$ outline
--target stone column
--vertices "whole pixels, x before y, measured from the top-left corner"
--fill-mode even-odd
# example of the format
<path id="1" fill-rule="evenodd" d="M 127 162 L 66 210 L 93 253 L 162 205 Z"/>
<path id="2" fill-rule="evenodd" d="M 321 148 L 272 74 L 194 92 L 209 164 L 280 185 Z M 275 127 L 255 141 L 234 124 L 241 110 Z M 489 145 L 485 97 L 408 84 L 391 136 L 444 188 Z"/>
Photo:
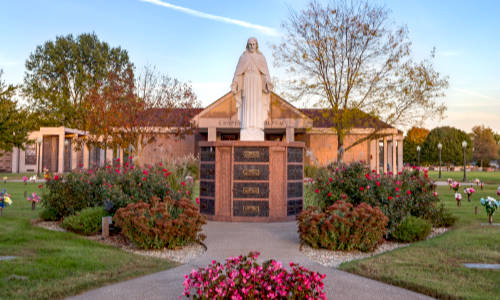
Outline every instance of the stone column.
<path id="1" fill-rule="evenodd" d="M 286 130 L 286 141 L 289 142 L 294 142 L 294 128 L 291 128 L 287 127 Z"/>
<path id="2" fill-rule="evenodd" d="M 398 171 L 402 171 L 403 169 L 404 164 L 403 159 L 403 141 L 404 140 L 400 139 L 398 141 L 398 160 L 399 162 L 398 167 Z"/>
<path id="3" fill-rule="evenodd" d="M 387 150 L 387 138 L 386 135 L 383 139 L 383 165 L 382 174 L 387 172 L 387 157 L 388 159 Z"/>
<path id="4" fill-rule="evenodd" d="M 392 170 L 393 174 L 397 174 L 397 163 L 396 165 L 397 160 L 397 156 L 396 139 L 396 135 L 393 135 L 392 138 Z"/>
<path id="5" fill-rule="evenodd" d="M 377 173 L 380 173 L 379 167 L 380 165 L 380 160 L 379 162 L 380 156 L 380 149 L 379 144 L 380 140 L 377 138 L 375 141 L 375 169 Z"/>
<path id="6" fill-rule="evenodd" d="M 88 169 L 89 167 L 89 150 L 88 145 L 84 144 L 83 147 L 83 168 Z"/>
<path id="7" fill-rule="evenodd" d="M 61 134 L 60 132 L 58 135 L 58 141 L 59 139 L 58 146 L 58 173 L 63 173 L 64 171 L 64 139 L 65 141 L 64 129 Z"/>
<path id="8" fill-rule="evenodd" d="M 208 139 L 206 140 L 211 141 L 216 141 L 217 137 L 216 130 L 217 129 L 213 127 L 209 127 L 208 130 Z"/>

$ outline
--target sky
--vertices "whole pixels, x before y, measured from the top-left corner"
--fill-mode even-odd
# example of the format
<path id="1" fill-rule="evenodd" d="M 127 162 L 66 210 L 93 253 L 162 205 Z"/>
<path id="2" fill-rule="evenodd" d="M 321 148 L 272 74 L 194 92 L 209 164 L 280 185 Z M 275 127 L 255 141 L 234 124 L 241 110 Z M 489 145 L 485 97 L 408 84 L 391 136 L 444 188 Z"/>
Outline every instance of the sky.
<path id="1" fill-rule="evenodd" d="M 28 0 L 12 1 L 0 0 L 0 67 L 4 72 L 2 79 L 8 83 L 22 84 L 25 71 L 25 61 L 38 45 L 62 35 L 95 32 L 99 38 L 114 47 L 120 46 L 128 51 L 131 60 L 139 72 L 146 64 L 156 66 L 160 71 L 183 81 L 190 82 L 204 107 L 229 91 L 237 60 L 243 51 L 248 37 L 257 37 L 261 51 L 267 59 L 271 75 L 284 79 L 287 75 L 273 65 L 272 46 L 282 41 L 280 24 L 288 18 L 290 10 L 304 9 L 308 2 L 304 0 L 264 0 L 242 1 L 202 0 Z M 375 0 L 391 11 L 391 17 L 396 25 L 406 25 L 413 45 L 413 55 L 417 60 L 428 57 L 432 49 L 436 47 L 435 69 L 443 75 L 448 76 L 450 85 L 441 101 L 448 106 L 444 120 L 431 120 L 422 125 L 429 129 L 439 126 L 453 126 L 469 132 L 474 125 L 485 125 L 500 133 L 500 1 L 418 0 Z"/>

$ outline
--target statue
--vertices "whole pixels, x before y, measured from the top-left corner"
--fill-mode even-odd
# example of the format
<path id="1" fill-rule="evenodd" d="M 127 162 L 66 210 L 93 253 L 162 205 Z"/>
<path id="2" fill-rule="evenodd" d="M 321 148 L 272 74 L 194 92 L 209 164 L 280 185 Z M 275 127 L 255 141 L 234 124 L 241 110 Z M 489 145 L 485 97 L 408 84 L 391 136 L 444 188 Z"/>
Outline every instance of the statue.
<path id="1" fill-rule="evenodd" d="M 235 97 L 241 131 L 240 134 L 240 140 L 253 141 L 264 141 L 264 124 L 268 117 L 270 106 L 270 93 L 273 87 L 270 81 L 270 76 L 265 58 L 258 49 L 258 41 L 254 38 L 249 38 L 247 43 L 246 50 L 240 57 L 236 69 L 231 87 L 231 91 Z"/>

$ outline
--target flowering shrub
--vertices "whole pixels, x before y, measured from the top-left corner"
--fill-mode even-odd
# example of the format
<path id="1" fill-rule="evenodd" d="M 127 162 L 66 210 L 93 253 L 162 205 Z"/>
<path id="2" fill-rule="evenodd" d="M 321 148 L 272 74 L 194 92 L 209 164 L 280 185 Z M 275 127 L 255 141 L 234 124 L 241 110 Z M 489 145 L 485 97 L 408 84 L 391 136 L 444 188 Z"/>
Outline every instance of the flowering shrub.
<path id="1" fill-rule="evenodd" d="M 113 219 L 117 225 L 121 228 L 123 234 L 138 246 L 145 249 L 160 249 L 165 247 L 171 249 L 182 246 L 194 242 L 200 242 L 206 238 L 202 233 L 201 235 L 202 225 L 206 223 L 204 217 L 199 214 L 197 207 L 193 205 L 191 201 L 185 198 L 176 201 L 167 195 L 162 201 L 157 197 L 153 197 L 149 203 L 141 202 L 128 204 L 125 208 L 118 209 Z"/>
<path id="2" fill-rule="evenodd" d="M 373 207 L 378 207 L 389 219 L 387 228 L 389 233 L 409 215 L 431 219 L 436 212 L 436 204 L 439 200 L 438 195 L 434 194 L 435 186 L 431 179 L 427 176 L 427 171 L 422 171 L 417 168 L 413 169 L 406 169 L 396 174 L 379 175 L 372 171 L 363 163 L 353 163 L 349 165 L 344 165 L 328 168 L 327 172 L 320 172 L 313 185 L 314 192 L 320 205 L 324 209 L 339 200 L 357 205 L 361 203 L 367 203 Z"/>
<path id="3" fill-rule="evenodd" d="M 153 197 L 163 198 L 169 196 L 174 199 L 179 199 L 192 196 L 194 181 L 187 168 L 181 166 L 177 167 L 173 166 L 167 167 L 160 164 L 143 168 L 136 167 L 126 162 L 123 167 L 114 167 L 108 166 L 99 169 L 77 170 L 64 175 L 47 176 L 46 188 L 47 192 L 42 197 L 42 205 L 55 211 L 58 219 L 65 216 L 72 215 L 84 208 L 99 206 L 105 207 L 111 215 L 118 209 L 132 203 L 140 201 L 147 202 Z"/>
<path id="4" fill-rule="evenodd" d="M 224 265 L 214 260 L 208 267 L 192 271 L 189 275 L 185 275 L 184 288 L 184 295 L 196 299 L 326 299 L 326 295 L 323 291 L 325 275 L 310 271 L 294 263 L 290 262 L 291 271 L 287 271 L 280 263 L 273 260 L 269 260 L 260 265 L 256 261 L 260 253 L 251 251 L 248 256 L 230 257 Z"/>
<path id="5" fill-rule="evenodd" d="M 388 219 L 379 208 L 373 208 L 366 203 L 361 203 L 355 208 L 350 204 L 339 200 L 331 206 L 323 210 L 316 207 L 310 207 L 304 211 L 297 217 L 301 242 L 308 244 L 314 248 L 323 248 L 331 250 L 348 250 L 372 251 L 383 241 L 383 237 L 386 230 Z"/>

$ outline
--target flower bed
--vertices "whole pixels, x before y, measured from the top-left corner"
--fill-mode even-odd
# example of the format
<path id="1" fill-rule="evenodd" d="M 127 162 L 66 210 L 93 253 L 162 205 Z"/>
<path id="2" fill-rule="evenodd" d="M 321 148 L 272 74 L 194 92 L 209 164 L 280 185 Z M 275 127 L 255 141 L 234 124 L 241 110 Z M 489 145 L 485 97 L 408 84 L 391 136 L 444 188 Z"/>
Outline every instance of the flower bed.
<path id="1" fill-rule="evenodd" d="M 104 168 L 87 170 L 78 170 L 62 175 L 47 176 L 46 186 L 48 191 L 42 195 L 41 203 L 50 213 L 52 219 L 60 219 L 66 216 L 73 215 L 84 208 L 100 206 L 105 207 L 111 215 L 118 209 L 130 203 L 135 203 L 141 201 L 147 203 L 153 197 L 163 198 L 167 196 L 176 199 L 191 197 L 193 189 L 193 177 L 186 167 L 172 166 L 167 168 L 159 164 L 155 166 L 140 168 L 127 163 L 122 167 L 114 167 L 108 166 Z"/>
<path id="2" fill-rule="evenodd" d="M 327 248 L 331 247 L 316 242 L 310 235 L 314 235 L 335 239 L 341 230 L 352 227 L 352 221 L 343 221 L 341 225 L 325 225 L 331 216 L 326 219 L 325 215 L 331 214 L 332 206 L 338 201 L 349 203 L 356 207 L 363 203 L 369 205 L 372 209 L 377 208 L 388 218 L 385 227 L 381 232 L 386 232 L 385 238 L 390 238 L 393 231 L 409 216 L 419 217 L 431 221 L 436 226 L 451 226 L 456 219 L 450 218 L 445 208 L 435 206 L 439 200 L 433 181 L 428 178 L 427 171 L 416 168 L 405 170 L 396 174 L 377 174 L 362 163 L 354 163 L 350 165 L 331 166 L 317 171 L 318 176 L 309 188 L 313 191 L 315 207 L 309 210 L 305 210 L 302 215 L 298 217 L 299 228 L 309 226 L 305 222 L 318 221 L 321 226 L 311 232 L 301 231 L 301 240 L 314 247 Z M 345 250 L 358 249 L 352 245 L 357 243 L 358 234 L 354 234 L 342 243 L 349 243 L 349 246 L 342 246 Z M 360 225 L 360 232 L 366 231 L 371 232 L 373 223 Z M 373 247 L 365 247 L 365 251 L 373 250 Z"/>
<path id="3" fill-rule="evenodd" d="M 184 295 L 196 299 L 326 299 L 326 295 L 323 291 L 324 287 L 323 279 L 325 275 L 310 271 L 294 263 L 290 262 L 291 271 L 287 271 L 280 263 L 273 260 L 266 261 L 261 265 L 255 261 L 261 253 L 251 252 L 246 256 L 242 256 L 227 259 L 224 265 L 214 260 L 208 267 L 192 271 L 189 275 L 185 275 L 184 288 Z"/>

